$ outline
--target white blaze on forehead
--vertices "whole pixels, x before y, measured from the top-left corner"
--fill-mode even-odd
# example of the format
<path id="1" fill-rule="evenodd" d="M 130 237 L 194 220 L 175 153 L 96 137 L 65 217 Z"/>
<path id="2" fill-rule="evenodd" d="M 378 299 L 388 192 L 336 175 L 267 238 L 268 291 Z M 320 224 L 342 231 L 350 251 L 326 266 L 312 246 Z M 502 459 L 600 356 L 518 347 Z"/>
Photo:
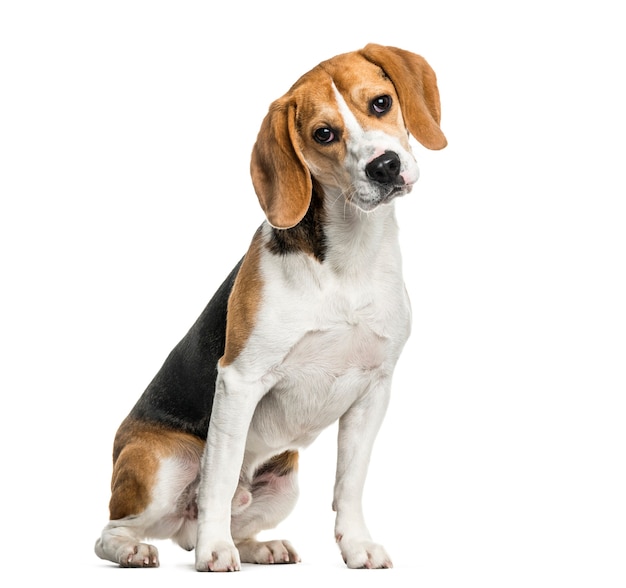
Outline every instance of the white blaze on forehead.
<path id="1" fill-rule="evenodd" d="M 373 154 L 376 150 L 383 151 L 381 147 L 376 147 L 377 142 L 374 135 L 378 135 L 379 143 L 381 136 L 385 135 L 379 131 L 367 131 L 363 129 L 357 120 L 354 114 L 341 94 L 333 82 L 333 88 L 340 113 L 343 119 L 348 136 L 346 143 L 349 152 L 354 155 L 362 157 L 362 153 L 357 153 L 357 151 L 363 151 L 370 150 L 370 159 L 373 159 Z"/>
<path id="2" fill-rule="evenodd" d="M 346 164 L 349 168 L 354 165 L 357 169 L 363 170 L 368 163 L 385 152 L 392 151 L 399 155 L 402 167 L 401 175 L 407 184 L 411 184 L 418 180 L 419 174 L 413 155 L 405 149 L 397 138 L 378 129 L 365 130 L 358 121 L 355 115 L 342 95 L 333 82 L 333 87 L 339 111 L 342 117 L 347 135 L 345 141 L 347 152 L 347 159 Z"/>

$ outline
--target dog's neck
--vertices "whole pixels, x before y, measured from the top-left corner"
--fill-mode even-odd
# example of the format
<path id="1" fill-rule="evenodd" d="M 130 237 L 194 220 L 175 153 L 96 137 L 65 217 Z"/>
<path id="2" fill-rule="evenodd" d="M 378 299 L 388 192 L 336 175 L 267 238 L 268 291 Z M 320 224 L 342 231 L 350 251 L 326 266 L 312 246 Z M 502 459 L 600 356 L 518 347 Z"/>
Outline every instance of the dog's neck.
<path id="1" fill-rule="evenodd" d="M 325 199 L 326 220 L 325 231 L 328 243 L 327 252 L 327 260 L 338 272 L 359 273 L 366 276 L 377 260 L 382 258 L 389 267 L 394 265 L 395 259 L 399 259 L 398 228 L 395 216 L 395 202 L 391 201 L 369 212 L 364 212 L 348 202 L 341 196 Z"/>
<path id="2" fill-rule="evenodd" d="M 273 254 L 282 255 L 305 253 L 321 264 L 328 265 L 338 273 L 360 273 L 367 275 L 367 269 L 383 255 L 386 263 L 391 267 L 399 257 L 398 230 L 395 215 L 395 201 L 382 205 L 370 212 L 365 212 L 346 201 L 342 194 L 323 194 L 320 188 L 316 187 L 313 192 L 310 206 L 305 216 L 297 226 L 289 229 L 272 229 L 272 237 L 268 245 Z"/>

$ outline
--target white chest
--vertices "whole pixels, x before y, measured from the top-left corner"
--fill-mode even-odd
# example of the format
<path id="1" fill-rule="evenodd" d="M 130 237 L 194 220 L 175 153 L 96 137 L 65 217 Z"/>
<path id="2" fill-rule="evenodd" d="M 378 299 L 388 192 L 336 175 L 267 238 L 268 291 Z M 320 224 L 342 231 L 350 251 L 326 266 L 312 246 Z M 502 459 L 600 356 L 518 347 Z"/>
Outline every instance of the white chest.
<path id="1" fill-rule="evenodd" d="M 307 445 L 325 428 L 337 420 L 382 377 L 390 376 L 410 329 L 410 311 L 403 286 L 400 282 L 388 291 L 374 283 L 362 284 L 360 289 L 354 287 L 342 292 L 341 288 L 326 287 L 326 291 L 310 291 L 306 299 L 308 303 L 293 316 L 288 313 L 289 301 L 274 308 L 276 313 L 264 328 L 266 333 L 271 321 L 276 341 L 288 341 L 288 344 L 275 344 L 275 349 L 283 349 L 282 355 L 272 368 L 273 385 L 257 406 L 250 430 L 248 442 L 254 453 L 267 451 L 271 452 Z"/>
<path id="2" fill-rule="evenodd" d="M 308 444 L 325 428 L 337 420 L 353 405 L 383 380 L 389 380 L 410 330 L 410 308 L 401 273 L 401 263 L 392 213 L 368 216 L 368 231 L 365 222 L 355 225 L 359 231 L 339 231 L 336 222 L 326 229 L 334 245 L 323 264 L 304 255 L 263 257 L 261 268 L 263 283 L 263 301 L 249 344 L 237 361 L 237 369 L 248 382 L 258 382 L 262 393 L 249 430 L 247 450 L 252 458 Z"/>

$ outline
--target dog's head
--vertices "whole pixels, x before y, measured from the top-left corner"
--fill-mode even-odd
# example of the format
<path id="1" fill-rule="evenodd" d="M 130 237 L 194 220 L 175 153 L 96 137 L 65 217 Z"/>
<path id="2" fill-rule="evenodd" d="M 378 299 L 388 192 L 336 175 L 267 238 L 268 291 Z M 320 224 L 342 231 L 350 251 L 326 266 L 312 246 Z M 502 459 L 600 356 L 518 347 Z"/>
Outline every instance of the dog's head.
<path id="1" fill-rule="evenodd" d="M 422 57 L 401 49 L 370 44 L 362 50 L 337 56 L 322 63 L 300 78 L 284 96 L 274 102 L 264 120 L 252 153 L 251 172 L 254 187 L 269 223 L 276 228 L 290 228 L 299 223 L 309 208 L 314 180 L 325 193 L 343 195 L 348 202 L 364 211 L 369 211 L 399 195 L 407 194 L 420 175 L 410 149 L 407 131 L 428 149 L 441 149 L 448 144 L 440 128 L 440 103 L 435 73 Z"/>

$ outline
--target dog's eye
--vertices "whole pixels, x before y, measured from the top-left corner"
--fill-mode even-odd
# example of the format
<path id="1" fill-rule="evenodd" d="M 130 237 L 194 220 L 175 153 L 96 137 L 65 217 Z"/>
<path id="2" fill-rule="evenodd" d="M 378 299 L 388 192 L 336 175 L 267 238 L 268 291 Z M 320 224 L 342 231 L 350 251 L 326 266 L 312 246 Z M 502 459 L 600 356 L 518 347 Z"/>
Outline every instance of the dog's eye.
<path id="1" fill-rule="evenodd" d="M 313 134 L 315 140 L 319 143 L 323 144 L 327 144 L 331 143 L 336 139 L 336 135 L 332 129 L 328 127 L 323 127 L 315 130 Z"/>
<path id="2" fill-rule="evenodd" d="M 373 114 L 380 116 L 387 112 L 391 108 L 392 102 L 392 98 L 388 95 L 383 95 L 377 97 L 372 100 L 370 104 L 370 108 Z"/>

